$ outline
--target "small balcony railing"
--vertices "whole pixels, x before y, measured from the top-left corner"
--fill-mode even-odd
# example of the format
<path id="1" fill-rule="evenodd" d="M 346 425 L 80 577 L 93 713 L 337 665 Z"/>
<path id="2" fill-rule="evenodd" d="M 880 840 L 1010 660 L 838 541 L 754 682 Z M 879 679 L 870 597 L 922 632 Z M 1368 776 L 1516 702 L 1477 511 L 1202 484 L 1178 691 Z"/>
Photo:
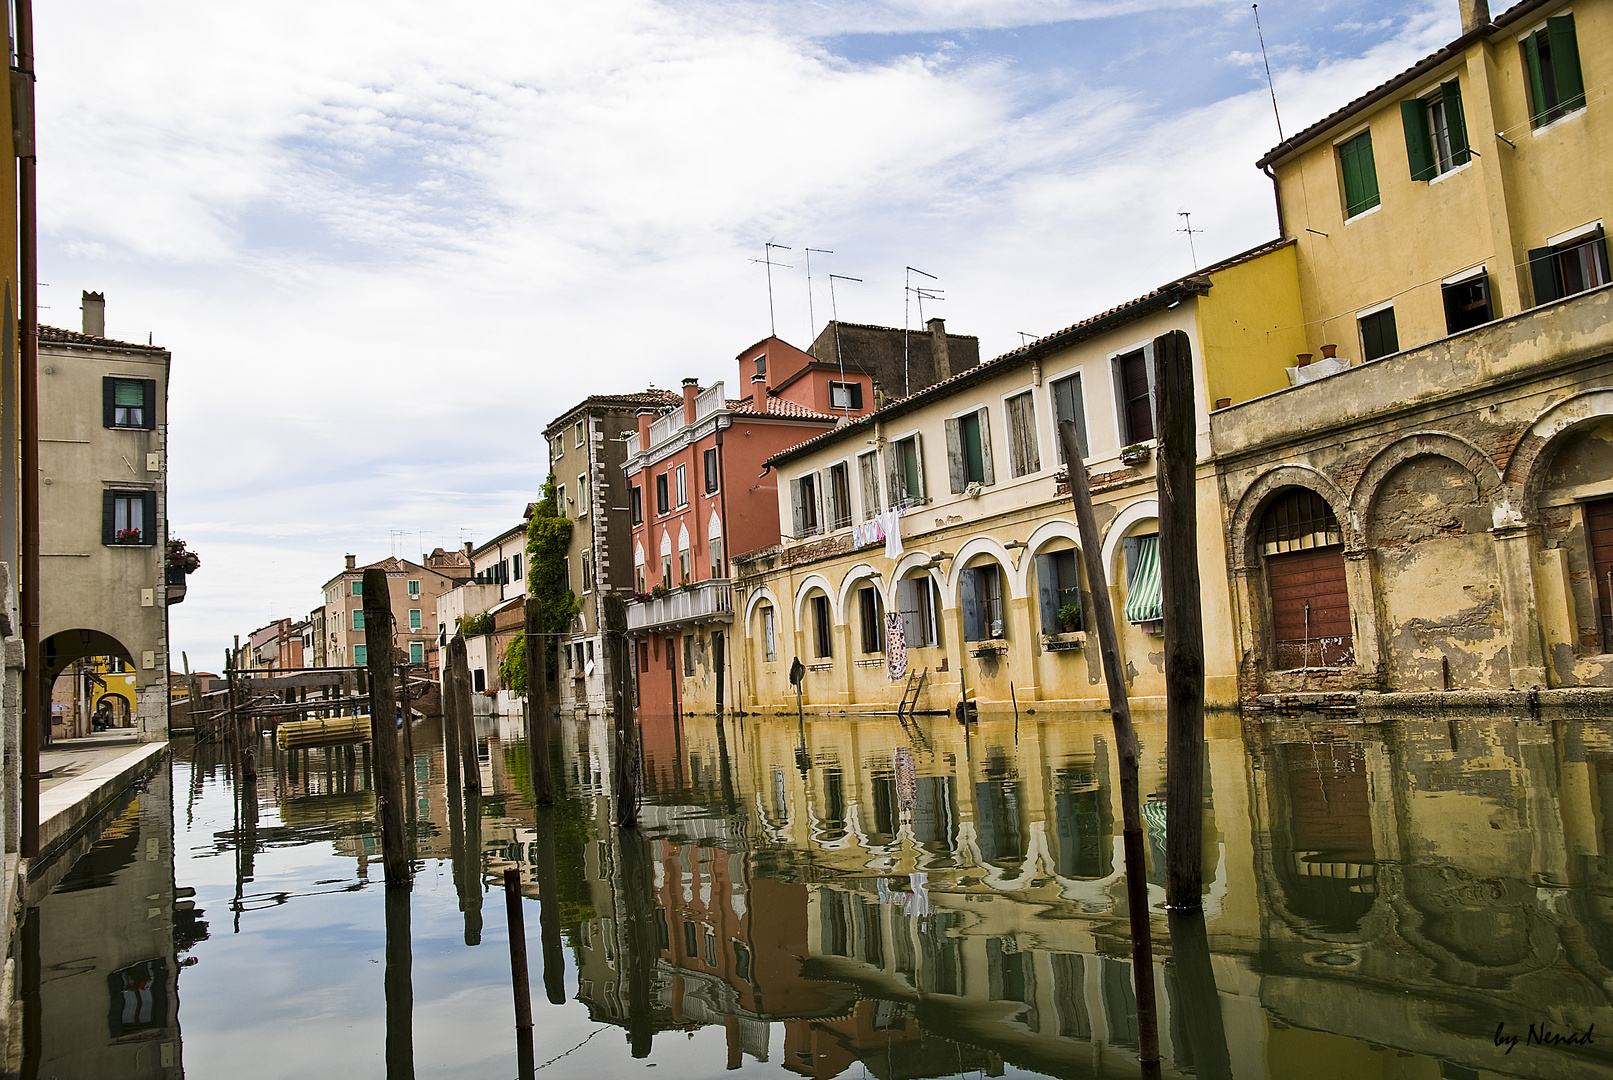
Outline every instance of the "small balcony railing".
<path id="1" fill-rule="evenodd" d="M 627 606 L 627 627 L 630 632 L 656 630 L 680 625 L 716 622 L 733 622 L 732 589 L 729 579 L 710 579 L 693 583 L 688 588 L 676 587 L 663 595 L 633 602 Z"/>

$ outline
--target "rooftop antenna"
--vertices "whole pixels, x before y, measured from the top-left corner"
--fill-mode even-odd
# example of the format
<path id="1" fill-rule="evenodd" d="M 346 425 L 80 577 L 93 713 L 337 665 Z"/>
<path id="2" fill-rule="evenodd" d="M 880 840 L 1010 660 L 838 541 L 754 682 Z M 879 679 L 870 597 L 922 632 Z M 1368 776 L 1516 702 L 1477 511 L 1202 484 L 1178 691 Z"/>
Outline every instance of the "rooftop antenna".
<path id="1" fill-rule="evenodd" d="M 843 383 L 845 379 L 843 357 L 841 353 L 838 315 L 834 287 L 834 283 L 837 279 L 861 283 L 862 279 L 836 274 L 829 274 L 831 293 L 831 308 L 832 318 L 835 324 L 835 336 L 837 360 L 840 377 Z M 848 392 L 846 411 L 850 413 L 851 407 L 850 398 Z"/>
<path id="2" fill-rule="evenodd" d="M 1032 341 L 1037 339 L 1038 336 L 1029 332 L 1020 331 L 1016 332 L 1022 337 L 1021 349 Z"/>
<path id="3" fill-rule="evenodd" d="M 1178 215 L 1184 217 L 1184 227 L 1175 231 L 1187 233 L 1189 241 L 1194 270 L 1199 270 L 1192 238 L 1195 233 L 1201 233 L 1205 230 L 1191 228 L 1190 212 L 1180 211 Z"/>
<path id="4" fill-rule="evenodd" d="M 1268 81 L 1268 85 L 1277 126 L 1280 144 L 1284 139 L 1273 82 L 1263 38 L 1263 34 L 1258 13 L 1258 3 L 1253 3 L 1252 7 L 1255 17 L 1264 66 Z"/>
<path id="5" fill-rule="evenodd" d="M 768 240 L 764 245 L 764 259 L 760 260 L 751 259 L 751 263 L 764 263 L 766 267 L 769 301 L 770 325 L 770 336 L 776 337 L 776 324 L 771 277 L 771 270 L 773 265 L 779 265 L 784 268 L 794 268 L 787 264 L 772 264 L 771 259 L 771 250 L 775 248 L 783 250 L 793 250 L 789 246 L 780 245 Z"/>
<path id="6" fill-rule="evenodd" d="M 917 268 L 907 266 L 904 287 L 904 397 L 911 394 L 909 370 L 909 342 L 910 326 L 909 309 L 914 289 L 911 283 L 913 272 L 931 280 L 938 280 L 936 276 Z M 922 304 L 920 304 L 920 312 L 922 320 Z"/>
<path id="7" fill-rule="evenodd" d="M 392 556 L 397 557 L 405 535 L 407 531 L 399 529 L 392 529 L 390 532 L 390 543 Z"/>
<path id="8" fill-rule="evenodd" d="M 814 253 L 827 254 L 835 253 L 830 249 L 816 249 L 809 247 L 805 248 L 809 309 L 809 339 L 815 340 L 815 316 L 813 310 L 813 302 L 810 267 L 810 254 Z"/>

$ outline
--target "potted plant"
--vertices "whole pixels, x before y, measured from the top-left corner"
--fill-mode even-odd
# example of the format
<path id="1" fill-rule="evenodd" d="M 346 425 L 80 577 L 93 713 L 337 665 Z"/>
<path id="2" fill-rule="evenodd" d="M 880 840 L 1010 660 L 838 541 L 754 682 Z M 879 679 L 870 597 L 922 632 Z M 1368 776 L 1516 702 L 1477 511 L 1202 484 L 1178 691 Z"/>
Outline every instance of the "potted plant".
<path id="1" fill-rule="evenodd" d="M 689 578 L 685 577 L 680 582 L 680 588 L 686 591 L 692 591 L 693 587 L 693 584 Z"/>
<path id="2" fill-rule="evenodd" d="M 142 531 L 137 528 L 130 528 L 117 531 L 114 538 L 116 544 L 123 545 L 134 545 L 141 543 Z"/>
<path id="3" fill-rule="evenodd" d="M 200 559 L 197 553 L 187 550 L 185 540 L 173 538 L 167 542 L 167 550 L 165 564 L 165 583 L 172 586 L 184 586 L 187 575 L 196 571 L 200 565 Z"/>
<path id="4" fill-rule="evenodd" d="M 1080 608 L 1074 604 L 1067 604 L 1060 607 L 1057 612 L 1057 618 L 1063 628 L 1064 632 L 1074 632 L 1078 629 L 1080 622 Z"/>
<path id="5" fill-rule="evenodd" d="M 1127 446 L 1122 449 L 1119 455 L 1121 462 L 1129 466 L 1134 466 L 1145 462 L 1149 459 L 1151 450 L 1150 445 L 1144 442 L 1138 442 Z"/>
<path id="6" fill-rule="evenodd" d="M 658 583 L 651 588 L 650 593 L 651 597 L 659 598 L 665 596 L 669 591 L 667 586 L 663 583 Z"/>

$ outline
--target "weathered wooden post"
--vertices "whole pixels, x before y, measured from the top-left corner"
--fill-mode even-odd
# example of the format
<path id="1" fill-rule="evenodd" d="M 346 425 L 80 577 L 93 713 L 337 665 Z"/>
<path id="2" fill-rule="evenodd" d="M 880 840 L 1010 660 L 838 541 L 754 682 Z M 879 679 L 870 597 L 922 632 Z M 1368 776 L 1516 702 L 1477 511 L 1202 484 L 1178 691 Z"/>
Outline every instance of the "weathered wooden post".
<path id="1" fill-rule="evenodd" d="M 1171 963 L 1176 969 L 1179 1000 L 1174 1011 L 1178 1013 L 1191 1052 L 1194 1073 L 1201 1080 L 1232 1080 L 1229 1049 L 1202 909 L 1196 908 L 1190 911 L 1171 910 L 1167 914 L 1171 937 Z"/>
<path id="2" fill-rule="evenodd" d="M 632 670 L 627 658 L 628 639 L 626 632 L 625 602 L 619 592 L 605 593 L 606 625 L 604 639 L 611 670 L 616 738 L 615 784 L 617 799 L 617 826 L 622 827 L 636 826 L 639 800 L 639 749 L 638 728 L 628 676 Z"/>
<path id="3" fill-rule="evenodd" d="M 504 869 L 503 880 L 506 901 L 507 933 L 510 952 L 520 1076 L 528 1076 L 533 1070 L 532 1029 L 533 1025 L 529 981 L 529 971 L 519 870 L 513 866 Z"/>
<path id="4" fill-rule="evenodd" d="M 463 857 L 460 862 L 460 902 L 464 917 L 464 941 L 467 946 L 475 946 L 480 944 L 483 922 L 481 802 L 479 788 L 468 787 L 460 794 L 464 801 Z"/>
<path id="5" fill-rule="evenodd" d="M 457 805 L 454 796 L 463 789 L 460 767 L 458 726 L 460 722 L 458 715 L 459 702 L 455 671 L 449 661 L 449 648 L 443 648 L 441 658 L 442 740 L 450 808 Z"/>
<path id="6" fill-rule="evenodd" d="M 1167 717 L 1167 906 L 1179 911 L 1200 910 L 1202 850 L 1204 647 L 1197 545 L 1196 480 L 1197 458 L 1196 399 L 1190 342 L 1186 333 L 1177 329 L 1155 339 L 1155 378 L 1159 432 L 1156 475 L 1159 498 L 1159 547 L 1164 623 L 1164 669 Z"/>
<path id="7" fill-rule="evenodd" d="M 564 1004 L 564 957 L 559 918 L 559 904 L 553 807 L 539 807 L 535 814 L 535 850 L 534 873 L 539 889 L 540 934 L 544 982 L 549 1003 L 557 1005 Z"/>
<path id="8" fill-rule="evenodd" d="M 416 818 L 416 788 L 413 740 L 412 735 L 412 708 L 407 666 L 401 664 L 396 667 L 398 692 L 401 716 L 401 725 L 399 729 L 401 748 L 400 758 L 407 799 L 407 820 L 412 823 Z M 414 832 L 410 829 L 411 838 Z"/>
<path id="9" fill-rule="evenodd" d="M 385 571 L 378 568 L 365 569 L 363 580 L 363 607 L 369 681 L 372 740 L 375 751 L 378 816 L 380 820 L 385 878 L 388 886 L 406 885 L 408 881 L 407 839 L 404 826 L 404 798 L 399 756 L 392 658 L 393 622 L 390 594 Z"/>
<path id="10" fill-rule="evenodd" d="M 464 636 L 456 634 L 449 645 L 449 663 L 454 676 L 453 683 L 457 704 L 457 728 L 464 788 L 480 790 L 480 773 L 476 750 L 475 723 L 471 682 L 468 666 L 468 652 Z"/>
<path id="11" fill-rule="evenodd" d="M 628 1008 L 627 1030 L 631 1056 L 635 1059 L 647 1058 L 651 1054 L 654 1031 L 654 983 L 660 952 L 654 918 L 657 906 L 654 893 L 652 859 L 649 841 L 636 830 L 617 832 L 619 851 L 619 884 L 618 925 L 626 940 L 620 955 L 623 971 L 621 982 L 625 988 Z"/>
<path id="12" fill-rule="evenodd" d="M 1101 660 L 1110 701 L 1120 775 L 1123 816 L 1123 845 L 1141 1061 L 1144 1076 L 1159 1077 L 1161 1069 L 1142 824 L 1140 812 L 1139 746 L 1131 718 L 1112 607 L 1086 471 L 1074 422 L 1066 419 L 1058 426 L 1068 465 L 1069 485 L 1079 530 L 1082 556 L 1092 600 L 1092 618 L 1100 643 Z"/>
<path id="13" fill-rule="evenodd" d="M 387 1080 L 412 1080 L 414 1073 L 412 1034 L 412 958 L 410 890 L 406 888 L 385 889 L 385 908 L 386 922 L 384 983 L 386 1016 L 385 1051 Z"/>
<path id="14" fill-rule="evenodd" d="M 543 607 L 540 599 L 528 595 L 525 601 L 524 616 L 524 641 L 526 677 L 525 716 L 530 771 L 536 805 L 549 806 L 553 800 L 553 787 L 549 755 L 549 707 L 547 689 L 546 656 L 546 640 L 543 629 Z"/>

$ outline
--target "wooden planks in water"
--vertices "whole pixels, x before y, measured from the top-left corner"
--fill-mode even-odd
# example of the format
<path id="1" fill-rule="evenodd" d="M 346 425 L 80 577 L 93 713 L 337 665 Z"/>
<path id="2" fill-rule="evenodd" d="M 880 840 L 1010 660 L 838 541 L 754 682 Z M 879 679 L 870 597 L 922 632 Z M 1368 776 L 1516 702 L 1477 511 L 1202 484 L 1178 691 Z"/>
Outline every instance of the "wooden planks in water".
<path id="1" fill-rule="evenodd" d="M 282 750 L 356 742 L 367 742 L 373 739 L 369 715 L 361 715 L 284 721 L 278 725 L 276 732 L 277 746 Z"/>

